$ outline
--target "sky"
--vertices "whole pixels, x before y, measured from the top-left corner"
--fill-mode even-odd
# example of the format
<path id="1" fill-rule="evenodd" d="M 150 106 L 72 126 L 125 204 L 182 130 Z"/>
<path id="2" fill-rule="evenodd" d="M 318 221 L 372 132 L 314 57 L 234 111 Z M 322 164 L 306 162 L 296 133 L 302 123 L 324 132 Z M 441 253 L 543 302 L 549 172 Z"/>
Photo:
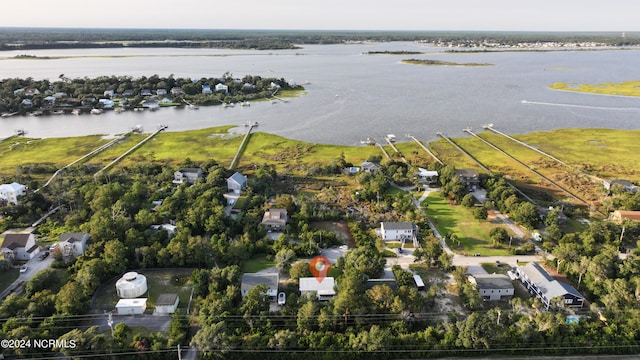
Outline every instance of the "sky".
<path id="1" fill-rule="evenodd" d="M 483 31 L 640 31 L 640 1 L 636 0 L 448 0 L 207 0 L 115 0 L 91 2 L 76 0 L 21 0 L 4 2 L 0 7 L 3 14 L 1 27 L 81 27 L 104 28 L 174 28 L 197 29 L 289 29 L 312 30 L 460 30 Z"/>

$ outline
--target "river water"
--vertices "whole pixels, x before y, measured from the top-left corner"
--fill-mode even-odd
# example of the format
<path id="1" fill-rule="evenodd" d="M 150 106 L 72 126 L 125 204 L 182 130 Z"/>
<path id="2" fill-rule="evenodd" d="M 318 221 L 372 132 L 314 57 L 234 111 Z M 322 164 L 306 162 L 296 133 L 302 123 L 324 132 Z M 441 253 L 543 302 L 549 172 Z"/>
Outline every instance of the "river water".
<path id="1" fill-rule="evenodd" d="M 380 139 L 391 132 L 401 141 L 406 141 L 404 135 L 408 133 L 426 141 L 436 138 L 436 131 L 453 136 L 465 136 L 461 130 L 468 127 L 479 130 L 483 124 L 493 123 L 496 128 L 511 134 L 560 128 L 579 127 L 640 129 L 640 99 L 583 94 L 549 90 L 548 85 L 558 82 L 590 83 L 617 82 L 640 79 L 640 69 L 637 65 L 638 50 L 476 53 L 472 54 L 446 53 L 441 49 L 408 42 L 337 45 L 315 45 L 296 50 L 269 51 L 196 49 L 97 49 L 28 51 L 30 55 L 66 58 L 43 60 L 19 60 L 10 58 L 23 52 L 0 52 L 0 78 L 27 77 L 56 80 L 61 73 L 70 78 L 112 75 L 148 76 L 152 75 L 184 77 L 219 77 L 227 71 L 239 78 L 247 74 L 282 78 L 304 85 L 309 94 L 283 103 L 259 102 L 247 107 L 202 107 L 198 110 L 168 108 L 152 112 L 108 112 L 101 115 L 21 116 L 0 119 L 0 138 L 12 135 L 15 129 L 25 129 L 30 137 L 56 137 L 120 133 L 141 124 L 148 133 L 161 123 L 169 126 L 169 132 L 231 124 L 238 125 L 248 122 L 260 122 L 259 130 L 309 142 L 354 145 L 369 137 Z M 409 58 L 430 59 L 461 63 L 489 63 L 495 66 L 468 67 L 462 66 L 426 66 L 403 64 L 400 60 Z M 365 55 L 370 51 L 396 51 L 400 50 L 429 52 L 421 55 Z"/>

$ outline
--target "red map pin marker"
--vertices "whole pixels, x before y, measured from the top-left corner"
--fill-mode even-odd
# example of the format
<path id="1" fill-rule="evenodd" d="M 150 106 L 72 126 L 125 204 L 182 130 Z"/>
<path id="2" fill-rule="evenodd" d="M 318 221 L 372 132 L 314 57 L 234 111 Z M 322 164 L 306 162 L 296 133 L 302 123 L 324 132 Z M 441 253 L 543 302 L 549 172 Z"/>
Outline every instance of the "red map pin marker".
<path id="1" fill-rule="evenodd" d="M 311 261 L 309 267 L 312 274 L 318 282 L 322 282 L 327 275 L 329 271 L 330 267 L 330 261 L 326 257 L 322 256 L 315 256 Z"/>

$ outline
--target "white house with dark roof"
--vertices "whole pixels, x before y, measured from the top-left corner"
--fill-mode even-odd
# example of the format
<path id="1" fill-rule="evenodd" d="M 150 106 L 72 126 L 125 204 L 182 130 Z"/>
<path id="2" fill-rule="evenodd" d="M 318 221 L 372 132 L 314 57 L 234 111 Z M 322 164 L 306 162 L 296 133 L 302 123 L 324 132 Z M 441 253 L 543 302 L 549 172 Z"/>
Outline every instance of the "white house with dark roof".
<path id="1" fill-rule="evenodd" d="M 238 172 L 235 172 L 232 176 L 227 179 L 228 191 L 230 192 L 234 191 L 233 192 L 237 194 L 240 194 L 243 188 L 247 187 L 247 177 Z"/>
<path id="2" fill-rule="evenodd" d="M 418 227 L 414 224 L 410 222 L 381 222 L 380 231 L 380 235 L 384 241 L 392 241 L 406 239 L 410 239 L 413 237 L 417 236 Z"/>
<path id="3" fill-rule="evenodd" d="M 89 238 L 91 234 L 85 233 L 65 233 L 60 235 L 59 242 L 59 247 L 62 252 L 63 256 L 71 256 L 76 257 L 82 255 L 86 251 Z"/>
<path id="4" fill-rule="evenodd" d="M 203 177 L 203 173 L 201 169 L 197 168 L 182 168 L 174 173 L 174 178 L 173 183 L 180 184 L 184 183 L 193 184 L 199 179 Z"/>
<path id="5" fill-rule="evenodd" d="M 564 305 L 568 307 L 582 307 L 585 299 L 575 288 L 568 284 L 557 281 L 552 277 L 537 263 L 531 262 L 524 266 L 516 267 L 516 274 L 518 278 L 529 292 L 532 295 L 540 299 L 546 309 L 550 308 L 552 299 L 560 297 L 563 301 Z"/>
<path id="6" fill-rule="evenodd" d="M 1 248 L 4 258 L 14 260 L 27 261 L 34 257 L 39 251 L 39 249 L 35 242 L 35 235 L 31 233 L 15 234 L 17 233 L 10 233 L 5 235 Z"/>
<path id="7" fill-rule="evenodd" d="M 9 184 L 0 184 L 0 199 L 16 205 L 18 204 L 18 197 L 25 195 L 26 191 L 26 186 L 15 182 Z"/>
<path id="8" fill-rule="evenodd" d="M 512 298 L 514 294 L 514 287 L 512 281 L 507 275 L 499 274 L 475 274 L 468 277 L 469 281 L 474 285 L 484 300 L 494 301 L 501 300 L 508 300 Z"/>
<path id="9" fill-rule="evenodd" d="M 261 284 L 267 285 L 267 294 L 271 300 L 276 300 L 278 292 L 279 277 L 279 273 L 246 273 L 242 275 L 241 286 L 241 294 L 243 297 L 248 295 L 249 291 L 255 287 Z"/>

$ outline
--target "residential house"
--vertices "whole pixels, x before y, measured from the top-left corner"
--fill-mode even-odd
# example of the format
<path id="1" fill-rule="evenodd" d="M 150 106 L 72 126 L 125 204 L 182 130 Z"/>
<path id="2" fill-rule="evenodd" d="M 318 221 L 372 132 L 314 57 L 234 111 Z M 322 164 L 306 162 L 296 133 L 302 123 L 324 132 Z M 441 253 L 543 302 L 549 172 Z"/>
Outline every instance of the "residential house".
<path id="1" fill-rule="evenodd" d="M 372 173 L 376 172 L 380 167 L 380 165 L 376 163 L 369 161 L 364 161 L 361 165 L 361 171 L 365 172 Z"/>
<path id="2" fill-rule="evenodd" d="M 0 184 L 0 199 L 13 204 L 18 205 L 18 197 L 22 196 L 26 194 L 26 186 L 15 182 L 9 184 Z"/>
<path id="3" fill-rule="evenodd" d="M 610 219 L 612 221 L 617 223 L 621 223 L 625 220 L 629 220 L 637 222 L 640 222 L 640 211 L 634 211 L 616 210 L 611 214 Z"/>
<path id="4" fill-rule="evenodd" d="M 33 107 L 33 101 L 30 99 L 23 99 L 20 104 L 22 108 L 28 109 Z"/>
<path id="5" fill-rule="evenodd" d="M 575 288 L 568 284 L 557 281 L 552 277 L 537 263 L 531 262 L 524 266 L 516 268 L 516 275 L 528 291 L 532 295 L 538 298 L 542 301 L 544 308 L 550 309 L 552 300 L 560 297 L 565 306 L 572 307 L 582 307 L 585 299 Z"/>
<path id="6" fill-rule="evenodd" d="M 161 96 L 166 96 L 168 93 L 166 89 L 162 88 L 156 90 L 156 95 Z"/>
<path id="7" fill-rule="evenodd" d="M 626 192 L 636 192 L 640 191 L 640 187 L 626 180 L 603 180 L 603 184 L 605 189 L 609 191 L 611 191 L 613 187 L 617 185 L 620 189 Z"/>
<path id="8" fill-rule="evenodd" d="M 267 231 L 283 231 L 285 227 L 288 218 L 287 209 L 270 209 L 265 212 L 263 217 L 262 224 Z"/>
<path id="9" fill-rule="evenodd" d="M 336 294 L 336 283 L 334 277 L 326 277 L 321 279 L 314 277 L 304 277 L 299 279 L 299 289 L 301 296 L 305 296 L 307 294 L 314 294 L 317 296 L 318 300 L 325 301 L 331 300 Z"/>
<path id="10" fill-rule="evenodd" d="M 3 255 L 5 259 L 10 259 L 14 260 L 27 261 L 34 257 L 39 251 L 39 249 L 35 241 L 35 235 L 31 233 L 10 233 L 5 235 L 4 239 L 1 246 Z"/>
<path id="11" fill-rule="evenodd" d="M 180 184 L 184 183 L 193 184 L 199 179 L 203 177 L 203 173 L 201 169 L 197 168 L 182 168 L 174 173 L 174 178 L 173 183 Z"/>
<path id="12" fill-rule="evenodd" d="M 475 286 L 484 300 L 494 301 L 501 300 L 510 300 L 514 294 L 514 287 L 512 281 L 507 275 L 499 274 L 477 274 L 468 276 L 469 281 Z"/>
<path id="13" fill-rule="evenodd" d="M 60 235 L 59 242 L 59 247 L 62 252 L 63 256 L 71 257 L 70 256 L 76 257 L 82 255 L 86 251 L 89 238 L 91 234 L 85 233 L 64 233 Z"/>
<path id="14" fill-rule="evenodd" d="M 140 94 L 142 96 L 153 96 L 153 93 L 151 89 L 141 89 Z"/>
<path id="15" fill-rule="evenodd" d="M 210 85 L 202 85 L 202 94 L 205 95 L 211 95 L 212 93 L 212 91 Z"/>
<path id="16" fill-rule="evenodd" d="M 141 102 L 141 106 L 144 108 L 147 108 L 151 110 L 156 110 L 160 107 L 159 102 L 155 99 L 148 99 Z"/>
<path id="17" fill-rule="evenodd" d="M 410 222 L 381 222 L 381 226 L 379 230 L 380 236 L 383 240 L 388 241 L 407 240 L 407 239 L 411 240 L 417 236 L 418 230 L 418 226 Z"/>
<path id="18" fill-rule="evenodd" d="M 480 182 L 479 175 L 477 171 L 472 169 L 462 169 L 460 170 L 456 170 L 456 174 L 457 174 L 462 184 L 466 187 L 468 191 L 474 191 L 480 189 Z"/>
<path id="19" fill-rule="evenodd" d="M 170 224 L 157 224 L 155 225 L 151 225 L 151 229 L 155 231 L 158 231 L 163 230 L 167 232 L 168 238 L 172 238 L 175 234 L 177 227 L 176 225 Z"/>
<path id="20" fill-rule="evenodd" d="M 132 97 L 134 96 L 134 92 L 133 89 L 125 89 L 122 94 L 123 97 Z"/>
<path id="21" fill-rule="evenodd" d="M 436 183 L 438 181 L 438 177 L 439 175 L 437 171 L 432 171 L 422 168 L 421 169 L 419 166 L 417 175 L 421 183 L 430 184 Z"/>
<path id="22" fill-rule="evenodd" d="M 180 87 L 173 87 L 170 91 L 172 96 L 180 96 L 185 95 L 185 94 L 184 90 Z"/>
<path id="23" fill-rule="evenodd" d="M 278 90 L 282 87 L 280 85 L 274 82 L 271 82 L 269 86 L 269 89 L 272 90 Z"/>
<path id="24" fill-rule="evenodd" d="M 29 97 L 33 97 L 33 96 L 41 94 L 40 93 L 40 92 L 37 88 L 29 87 L 31 88 L 26 88 L 24 91 L 24 95 Z"/>
<path id="25" fill-rule="evenodd" d="M 113 100 L 109 99 L 100 99 L 98 102 L 100 107 L 104 109 L 111 109 L 115 106 L 115 102 Z"/>
<path id="26" fill-rule="evenodd" d="M 103 96 L 109 98 L 113 98 L 115 95 L 115 91 L 112 89 L 104 91 Z"/>
<path id="27" fill-rule="evenodd" d="M 247 187 L 247 177 L 238 172 L 235 172 L 232 176 L 227 179 L 228 191 L 230 192 L 234 191 L 233 192 L 237 194 L 240 194 L 243 188 Z"/>
<path id="28" fill-rule="evenodd" d="M 221 83 L 217 83 L 215 87 L 215 91 L 218 92 L 222 91 L 226 93 L 228 93 L 228 86 Z"/>
<path id="29" fill-rule="evenodd" d="M 271 300 L 276 300 L 277 294 L 278 293 L 279 275 L 278 273 L 246 273 L 242 275 L 241 286 L 241 294 L 243 297 L 248 295 L 249 291 L 258 285 L 263 284 L 267 285 L 267 294 Z"/>
<path id="30" fill-rule="evenodd" d="M 51 108 L 55 106 L 56 104 L 56 100 L 57 100 L 54 96 L 50 95 L 51 96 L 46 96 L 42 101 L 42 107 L 45 108 Z"/>

